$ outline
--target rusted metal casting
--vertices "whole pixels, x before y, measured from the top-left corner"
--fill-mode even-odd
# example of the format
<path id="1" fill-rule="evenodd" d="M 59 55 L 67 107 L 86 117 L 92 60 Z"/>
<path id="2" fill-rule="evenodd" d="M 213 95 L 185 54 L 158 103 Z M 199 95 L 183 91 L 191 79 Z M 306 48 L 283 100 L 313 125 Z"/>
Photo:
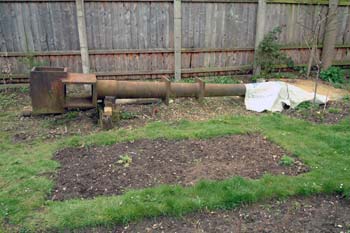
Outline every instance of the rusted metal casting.
<path id="1" fill-rule="evenodd" d="M 140 81 L 97 80 L 95 75 L 91 74 L 86 74 L 68 73 L 66 68 L 35 67 L 31 72 L 30 79 L 30 84 L 33 113 L 39 114 L 56 113 L 62 113 L 65 109 L 78 108 L 92 108 L 97 107 L 97 99 L 105 99 L 106 97 L 123 98 L 160 98 L 168 104 L 169 98 L 190 97 L 194 97 L 201 99 L 205 97 L 228 96 L 245 96 L 245 85 L 241 84 L 206 84 L 198 78 L 196 83 L 171 83 L 166 77 L 161 81 L 154 82 Z M 69 97 L 67 94 L 67 85 L 91 85 L 91 95 L 86 97 Z"/>
<path id="2" fill-rule="evenodd" d="M 162 82 L 153 82 L 131 81 L 102 80 L 97 80 L 97 89 L 98 97 L 102 98 L 106 96 L 114 96 L 118 98 L 166 98 L 167 96 L 175 98 L 180 97 L 203 97 L 228 96 L 245 96 L 245 86 L 242 84 L 206 84 L 199 81 L 196 83 L 171 83 L 166 80 Z"/>

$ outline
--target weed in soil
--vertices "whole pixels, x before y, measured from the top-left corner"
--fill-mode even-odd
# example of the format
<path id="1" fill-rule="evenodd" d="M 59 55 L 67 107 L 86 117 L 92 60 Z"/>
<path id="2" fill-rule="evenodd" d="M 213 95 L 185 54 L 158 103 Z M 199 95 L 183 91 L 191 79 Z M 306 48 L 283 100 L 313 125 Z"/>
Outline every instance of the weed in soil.
<path id="1" fill-rule="evenodd" d="M 293 157 L 292 159 L 291 157 L 287 155 L 283 155 L 282 158 L 281 158 L 279 163 L 284 166 L 289 166 L 293 165 L 295 161 Z"/>

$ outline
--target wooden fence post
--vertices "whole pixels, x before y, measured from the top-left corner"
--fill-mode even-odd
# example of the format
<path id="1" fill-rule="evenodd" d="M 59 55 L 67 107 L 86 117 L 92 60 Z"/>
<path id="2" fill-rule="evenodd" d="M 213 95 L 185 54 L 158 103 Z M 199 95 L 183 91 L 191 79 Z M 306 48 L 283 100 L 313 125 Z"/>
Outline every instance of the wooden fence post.
<path id="1" fill-rule="evenodd" d="M 87 40 L 86 26 L 85 19 L 84 0 L 76 0 L 76 8 L 77 16 L 78 28 L 79 40 L 81 56 L 83 73 L 89 73 L 90 71 L 89 55 L 88 51 Z"/>
<path id="2" fill-rule="evenodd" d="M 260 73 L 261 67 L 256 64 L 256 57 L 258 48 L 260 43 L 263 39 L 264 38 L 264 34 L 266 15 L 266 0 L 258 0 L 258 7 L 256 21 L 255 45 L 254 64 L 253 71 L 255 75 L 261 74 Z"/>
<path id="3" fill-rule="evenodd" d="M 181 43 L 182 37 L 181 20 L 182 22 L 181 15 L 181 0 L 174 0 L 174 57 L 175 65 L 174 63 L 175 69 L 175 80 L 180 80 L 181 78 L 181 47 L 182 47 Z"/>
<path id="4" fill-rule="evenodd" d="M 322 63 L 322 69 L 328 69 L 332 64 L 332 62 L 335 56 L 335 47 L 337 32 L 337 19 L 338 17 L 337 12 L 339 1 L 340 0 L 329 0 L 329 7 L 327 17 L 326 25 L 323 44 L 322 55 L 321 59 Z"/>

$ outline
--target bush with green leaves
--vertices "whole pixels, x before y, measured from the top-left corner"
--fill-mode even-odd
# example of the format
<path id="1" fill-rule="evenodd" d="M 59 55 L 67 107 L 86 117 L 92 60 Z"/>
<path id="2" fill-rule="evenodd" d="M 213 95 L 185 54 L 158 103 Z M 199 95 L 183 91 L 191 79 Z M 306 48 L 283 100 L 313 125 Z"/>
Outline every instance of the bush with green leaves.
<path id="1" fill-rule="evenodd" d="M 320 72 L 320 78 L 325 81 L 336 84 L 341 84 L 345 83 L 345 72 L 341 69 L 337 67 L 331 67 L 327 69 Z"/>
<path id="2" fill-rule="evenodd" d="M 281 46 L 278 42 L 279 35 L 282 31 L 281 27 L 276 27 L 266 35 L 259 45 L 257 50 L 256 59 L 256 65 L 261 67 L 261 73 L 259 74 L 260 78 L 268 78 L 274 70 L 277 65 L 285 65 L 293 68 L 294 64 L 293 60 L 281 52 Z"/>

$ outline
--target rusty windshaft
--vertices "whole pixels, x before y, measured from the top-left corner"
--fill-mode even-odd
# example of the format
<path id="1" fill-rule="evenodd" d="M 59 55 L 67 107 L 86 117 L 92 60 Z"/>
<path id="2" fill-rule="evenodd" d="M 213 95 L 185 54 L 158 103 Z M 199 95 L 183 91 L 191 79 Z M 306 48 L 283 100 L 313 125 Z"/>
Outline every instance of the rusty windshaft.
<path id="1" fill-rule="evenodd" d="M 31 72 L 30 77 L 30 93 L 32 101 L 33 113 L 38 114 L 63 113 L 67 109 L 82 108 L 93 108 L 97 107 L 97 102 L 98 98 L 103 99 L 107 99 L 104 97 L 113 97 L 121 99 L 124 98 L 161 98 L 167 105 L 169 102 L 169 98 L 186 97 L 195 97 L 200 100 L 204 97 L 227 96 L 245 96 L 245 85 L 241 84 L 207 84 L 198 78 L 196 83 L 171 83 L 166 77 L 161 81 L 154 82 L 138 81 L 97 80 L 94 74 L 67 73 L 67 68 L 61 67 L 34 67 Z M 71 96 L 66 89 L 71 85 L 87 85 L 91 86 L 91 96 Z"/>
<path id="2" fill-rule="evenodd" d="M 164 99 L 170 97 L 176 98 L 177 97 L 195 97 L 199 98 L 204 97 L 229 96 L 245 96 L 245 84 L 206 84 L 200 80 L 195 83 L 172 83 L 167 80 L 160 82 L 125 81 L 109 80 L 97 80 L 97 85 L 96 85 L 98 97 L 101 98 L 108 96 L 113 96 L 117 98 L 162 98 Z"/>

